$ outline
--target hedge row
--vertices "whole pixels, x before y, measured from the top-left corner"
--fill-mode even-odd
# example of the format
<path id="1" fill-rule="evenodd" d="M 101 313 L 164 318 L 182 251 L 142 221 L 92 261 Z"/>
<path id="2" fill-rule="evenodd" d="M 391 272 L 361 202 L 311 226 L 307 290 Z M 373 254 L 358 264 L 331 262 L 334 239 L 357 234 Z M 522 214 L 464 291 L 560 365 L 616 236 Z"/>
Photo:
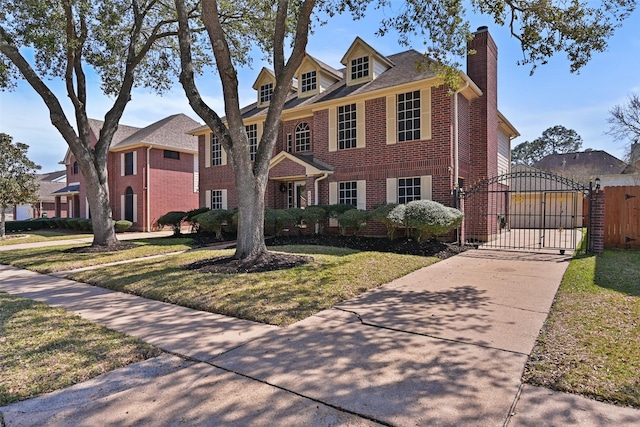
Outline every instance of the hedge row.
<path id="1" fill-rule="evenodd" d="M 5 230 L 7 233 L 18 232 L 23 232 L 53 229 L 72 230 L 92 232 L 92 224 L 91 219 L 77 218 L 38 218 L 34 219 L 10 221 L 5 222 Z M 124 220 L 114 221 L 114 226 L 117 231 L 124 231 L 131 227 L 132 222 Z"/>
<path id="2" fill-rule="evenodd" d="M 407 235 L 412 234 L 420 241 L 446 234 L 462 224 L 463 214 L 458 210 L 430 200 L 417 200 L 404 205 L 387 204 L 370 211 L 359 210 L 352 206 L 343 204 L 310 206 L 304 209 L 293 208 L 285 209 L 265 209 L 264 221 L 266 230 L 280 236 L 285 230 L 295 230 L 298 234 L 302 228 L 313 227 L 314 233 L 323 233 L 328 218 L 330 226 L 336 221 L 342 236 L 349 233 L 356 234 L 365 229 L 369 220 L 381 222 L 386 228 L 388 238 L 393 240 L 399 228 L 404 228 Z M 237 226 L 237 210 L 211 210 L 207 208 L 200 208 L 188 212 L 172 211 L 159 218 L 158 225 L 163 226 L 168 225 L 172 227 L 175 234 L 179 234 L 183 223 L 190 222 L 192 231 L 214 233 L 218 239 L 222 239 L 222 232 L 235 233 Z"/>

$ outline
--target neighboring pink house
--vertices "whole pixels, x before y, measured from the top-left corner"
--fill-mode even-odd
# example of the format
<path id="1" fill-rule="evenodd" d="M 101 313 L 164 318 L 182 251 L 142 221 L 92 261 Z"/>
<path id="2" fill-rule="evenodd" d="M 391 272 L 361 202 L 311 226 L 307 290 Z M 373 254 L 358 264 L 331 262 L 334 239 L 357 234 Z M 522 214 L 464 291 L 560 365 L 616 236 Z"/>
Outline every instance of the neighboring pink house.
<path id="1" fill-rule="evenodd" d="M 197 138 L 186 133 L 200 124 L 183 114 L 178 114 L 167 117 L 144 128 L 120 125 L 113 138 L 108 158 L 110 200 L 114 220 L 125 219 L 133 222 L 132 230 L 150 231 L 159 217 L 170 211 L 185 211 L 198 207 L 198 157 Z M 55 193 L 58 200 L 62 196 L 66 196 L 68 217 L 91 218 L 86 193 L 86 185 L 73 155 L 69 149 L 62 163 L 67 166 L 67 187 Z M 89 119 L 92 145 L 96 143 L 103 121 Z"/>
<path id="2" fill-rule="evenodd" d="M 361 39 L 357 37 L 340 62 L 345 68 L 335 69 L 307 54 L 298 70 L 282 114 L 278 140 L 272 157 L 265 205 L 275 208 L 302 207 L 318 204 L 348 203 L 360 209 L 370 209 L 387 202 L 404 203 L 418 199 L 431 199 L 452 207 L 455 203 L 453 193 L 455 186 L 466 188 L 479 180 L 510 171 L 510 141 L 520 134 L 497 109 L 497 48 L 486 27 L 480 27 L 469 47 L 478 53 L 467 57 L 467 73 L 460 73 L 461 87 L 455 96 L 428 67 L 417 67 L 426 58 L 414 49 L 385 57 Z M 198 137 L 200 181 L 199 205 L 215 208 L 235 208 L 238 204 L 233 173 L 225 151 L 207 126 L 202 126 L 190 132 Z M 244 108 L 242 112 L 253 154 L 261 135 L 275 81 L 273 72 L 263 68 L 254 84 L 256 102 Z"/>

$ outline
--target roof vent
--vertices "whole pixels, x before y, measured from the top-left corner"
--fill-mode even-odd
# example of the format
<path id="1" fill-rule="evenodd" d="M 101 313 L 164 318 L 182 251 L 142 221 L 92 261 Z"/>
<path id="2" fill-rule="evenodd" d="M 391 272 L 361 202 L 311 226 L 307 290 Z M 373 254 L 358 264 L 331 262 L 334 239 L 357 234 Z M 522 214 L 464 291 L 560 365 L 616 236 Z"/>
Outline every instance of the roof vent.
<path id="1" fill-rule="evenodd" d="M 476 32 L 484 32 L 488 31 L 488 26 L 482 26 L 478 27 Z"/>

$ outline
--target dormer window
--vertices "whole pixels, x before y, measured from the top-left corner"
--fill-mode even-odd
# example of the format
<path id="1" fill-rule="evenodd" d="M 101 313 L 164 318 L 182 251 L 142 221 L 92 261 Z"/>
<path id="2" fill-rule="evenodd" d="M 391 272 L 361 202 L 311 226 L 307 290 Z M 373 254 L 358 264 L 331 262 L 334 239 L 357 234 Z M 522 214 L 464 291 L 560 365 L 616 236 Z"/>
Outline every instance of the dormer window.
<path id="1" fill-rule="evenodd" d="M 301 75 L 301 84 L 300 89 L 302 93 L 316 90 L 317 84 L 316 71 L 312 70 Z"/>
<path id="2" fill-rule="evenodd" d="M 367 77 L 369 76 L 369 56 L 364 56 L 351 60 L 351 80 L 355 80 Z"/>
<path id="3" fill-rule="evenodd" d="M 345 76 L 347 80 L 347 86 L 360 85 L 372 81 L 394 65 L 388 58 L 387 58 L 376 51 L 359 37 L 356 38 L 343 57 L 340 62 L 345 66 L 346 70 Z"/>
<path id="4" fill-rule="evenodd" d="M 260 103 L 263 104 L 267 103 L 270 101 L 273 94 L 273 84 L 271 81 L 270 83 L 264 84 L 260 86 Z"/>

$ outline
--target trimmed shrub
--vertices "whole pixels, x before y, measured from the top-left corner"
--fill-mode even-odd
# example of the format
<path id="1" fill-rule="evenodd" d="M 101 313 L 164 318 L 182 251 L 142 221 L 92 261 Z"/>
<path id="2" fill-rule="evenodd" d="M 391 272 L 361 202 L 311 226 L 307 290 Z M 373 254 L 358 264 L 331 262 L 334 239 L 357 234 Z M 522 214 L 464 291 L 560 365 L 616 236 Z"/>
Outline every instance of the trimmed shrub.
<path id="1" fill-rule="evenodd" d="M 57 227 L 61 229 L 65 229 L 68 227 L 67 224 L 66 219 L 62 218 L 57 218 L 53 221 L 55 221 Z"/>
<path id="2" fill-rule="evenodd" d="M 79 218 L 78 223 L 79 230 L 84 231 L 92 231 L 92 223 L 91 219 L 80 219 Z"/>
<path id="3" fill-rule="evenodd" d="M 265 229 L 271 229 L 276 236 L 281 236 L 285 228 L 295 226 L 295 220 L 293 216 L 285 209 L 274 209 L 266 208 L 264 215 L 264 221 Z"/>
<path id="4" fill-rule="evenodd" d="M 388 216 L 389 221 L 398 224 L 398 227 L 405 227 L 405 236 L 409 237 L 411 229 L 405 217 L 406 207 L 408 205 L 402 204 L 395 206 L 389 213 Z"/>
<path id="5" fill-rule="evenodd" d="M 311 206 L 304 209 L 302 213 L 302 219 L 308 223 L 314 225 L 314 234 L 323 233 L 324 225 L 324 221 L 327 216 L 327 211 L 319 206 Z"/>
<path id="6" fill-rule="evenodd" d="M 462 223 L 463 215 L 459 210 L 445 206 L 437 202 L 426 200 L 418 200 L 407 203 L 405 213 L 405 220 L 408 225 L 416 229 L 416 237 L 419 242 L 429 238 L 434 238 L 440 235 L 445 234 L 458 227 Z"/>
<path id="7" fill-rule="evenodd" d="M 300 229 L 302 225 L 303 219 L 303 215 L 304 209 L 298 208 L 289 208 L 285 210 L 290 214 L 293 219 L 293 226 L 295 227 L 296 235 L 300 235 Z"/>
<path id="8" fill-rule="evenodd" d="M 161 216 L 157 221 L 158 225 L 161 227 L 168 225 L 172 227 L 174 235 L 177 236 L 181 235 L 181 226 L 187 215 L 187 213 L 182 211 L 171 211 Z"/>
<path id="9" fill-rule="evenodd" d="M 224 226 L 233 221 L 233 211 L 227 210 L 209 210 L 192 217 L 192 222 L 198 225 L 198 230 L 204 232 L 215 233 L 216 239 L 223 240 L 222 231 Z"/>
<path id="10" fill-rule="evenodd" d="M 194 232 L 199 232 L 199 224 L 193 219 L 197 216 L 203 213 L 210 211 L 210 208 L 204 207 L 200 208 L 199 208 L 191 210 L 186 213 L 185 221 L 189 222 L 191 226 L 191 231 Z"/>
<path id="11" fill-rule="evenodd" d="M 80 229 L 79 224 L 79 218 L 71 218 L 67 220 L 67 224 L 68 228 L 74 230 L 78 230 Z"/>
<path id="12" fill-rule="evenodd" d="M 396 230 L 403 224 L 402 222 L 404 215 L 402 215 L 402 220 L 398 221 L 391 219 L 389 215 L 398 205 L 395 203 L 389 203 L 377 207 L 372 211 L 370 216 L 372 220 L 382 223 L 386 229 L 386 235 L 389 240 L 393 240 L 395 236 Z"/>
<path id="13" fill-rule="evenodd" d="M 351 209 L 347 210 L 338 216 L 340 231 L 341 235 L 346 235 L 347 230 L 349 229 L 353 231 L 353 235 L 355 235 L 360 231 L 366 228 L 367 225 L 366 222 L 370 214 L 367 211 L 355 209 Z"/>
<path id="14" fill-rule="evenodd" d="M 123 232 L 130 228 L 133 224 L 131 221 L 125 220 L 119 220 L 114 222 L 114 225 L 116 232 Z"/>

